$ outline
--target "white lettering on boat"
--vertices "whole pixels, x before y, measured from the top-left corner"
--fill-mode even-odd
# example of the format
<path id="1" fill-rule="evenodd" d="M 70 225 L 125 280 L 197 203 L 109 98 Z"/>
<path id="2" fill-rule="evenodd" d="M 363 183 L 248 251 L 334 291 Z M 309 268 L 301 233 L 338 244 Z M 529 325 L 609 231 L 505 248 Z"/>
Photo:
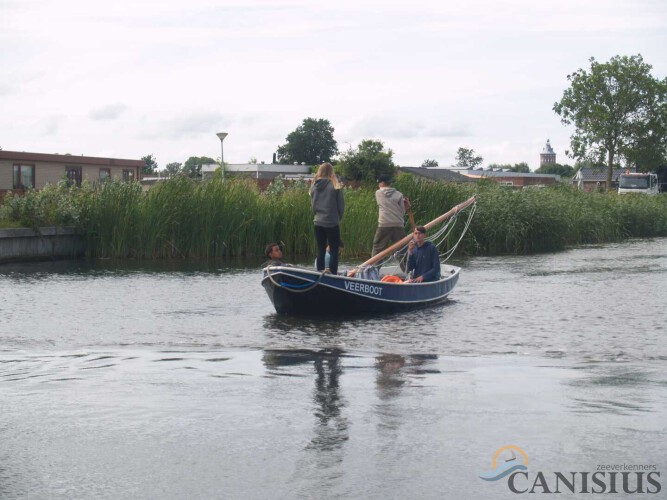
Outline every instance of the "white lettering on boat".
<path id="1" fill-rule="evenodd" d="M 364 283 L 345 281 L 345 289 L 348 290 L 372 295 L 381 296 L 382 294 L 383 287 L 379 286 L 369 285 L 371 284 Z"/>

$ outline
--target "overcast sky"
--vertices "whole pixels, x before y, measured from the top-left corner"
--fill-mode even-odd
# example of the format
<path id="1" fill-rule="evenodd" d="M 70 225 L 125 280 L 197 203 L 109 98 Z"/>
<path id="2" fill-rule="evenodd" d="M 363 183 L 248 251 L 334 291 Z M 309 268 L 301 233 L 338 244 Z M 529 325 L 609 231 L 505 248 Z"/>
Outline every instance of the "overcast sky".
<path id="1" fill-rule="evenodd" d="M 0 147 L 5 150 L 134 158 L 154 154 L 161 169 L 169 162 L 182 162 L 191 156 L 220 157 L 220 143 L 215 132 L 229 132 L 224 142 L 224 159 L 230 163 L 245 163 L 252 157 L 269 163 L 275 150 L 306 117 L 329 119 L 341 150 L 357 146 L 362 139 L 378 139 L 394 151 L 394 161 L 403 166 L 418 166 L 426 159 L 436 159 L 442 167 L 453 164 L 458 147 L 473 148 L 487 164 L 527 162 L 533 170 L 539 166 L 539 154 L 549 138 L 561 163 L 574 163 L 564 155 L 573 129 L 563 126 L 552 108 L 567 86 L 567 74 L 588 65 L 590 56 L 603 63 L 615 55 L 642 54 L 658 79 L 667 76 L 667 0 L 468 0 L 464 1 L 286 0 L 0 0 Z"/>

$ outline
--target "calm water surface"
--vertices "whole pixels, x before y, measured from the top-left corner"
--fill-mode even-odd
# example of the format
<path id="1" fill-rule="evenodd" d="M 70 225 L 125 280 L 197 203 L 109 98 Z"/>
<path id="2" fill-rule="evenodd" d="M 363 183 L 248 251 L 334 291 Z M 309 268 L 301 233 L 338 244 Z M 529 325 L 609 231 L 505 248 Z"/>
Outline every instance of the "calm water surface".
<path id="1" fill-rule="evenodd" d="M 385 317 L 337 318 L 290 318 L 276 315 L 259 282 L 258 268 L 221 268 L 214 265 L 62 262 L 0 266 L 0 498 L 517 498 L 508 490 L 507 479 L 485 482 L 478 477 L 492 469 L 493 452 L 506 445 L 518 446 L 528 455 L 530 471 L 594 471 L 602 464 L 647 464 L 662 472 L 663 493 L 667 490 L 667 354 L 665 298 L 667 294 L 667 238 L 575 249 L 563 253 L 525 257 L 476 258 L 465 261 L 459 284 L 448 303 L 436 308 Z M 569 498 L 591 496 L 566 492 Z"/>

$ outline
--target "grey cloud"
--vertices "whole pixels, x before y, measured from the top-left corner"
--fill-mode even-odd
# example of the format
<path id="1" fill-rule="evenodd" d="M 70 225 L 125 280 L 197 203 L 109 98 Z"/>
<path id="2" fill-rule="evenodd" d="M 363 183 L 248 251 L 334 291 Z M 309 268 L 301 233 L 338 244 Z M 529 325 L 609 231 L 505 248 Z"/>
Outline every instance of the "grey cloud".
<path id="1" fill-rule="evenodd" d="M 363 118 L 351 127 L 351 134 L 361 137 L 377 137 L 383 139 L 395 139 L 397 138 L 406 139 L 421 137 L 437 138 L 450 137 L 458 137 L 470 135 L 469 127 L 465 124 L 457 123 L 432 123 L 428 121 L 412 119 L 407 119 L 395 116 L 369 116 Z"/>
<path id="2" fill-rule="evenodd" d="M 21 87 L 34 82 L 38 82 L 46 76 L 46 73 L 38 71 L 19 71 L 0 75 L 0 96 L 17 94 L 21 93 Z"/>
<path id="3" fill-rule="evenodd" d="M 21 8 L 23 6 L 21 1 L 15 0 L 0 0 L 0 8 L 7 10 L 17 10 Z"/>
<path id="4" fill-rule="evenodd" d="M 458 123 L 440 123 L 429 126 L 426 130 L 425 136 L 438 138 L 451 137 L 464 137 L 472 135 L 468 124 Z"/>
<path id="5" fill-rule="evenodd" d="M 15 86 L 8 83 L 0 82 L 0 96 L 4 96 L 8 95 L 15 94 L 18 92 L 18 88 Z"/>
<path id="6" fill-rule="evenodd" d="M 114 120 L 120 116 L 128 107 L 123 104 L 117 103 L 115 104 L 111 104 L 97 108 L 91 110 L 88 115 L 90 119 L 95 120 Z"/>
<path id="7" fill-rule="evenodd" d="M 405 137 L 413 137 L 419 135 L 424 128 L 423 124 L 413 121 L 390 116 L 368 116 L 364 117 L 352 126 L 351 131 L 352 135 L 364 137 L 390 138 Z"/>
<path id="8" fill-rule="evenodd" d="M 177 119 L 171 120 L 165 123 L 165 133 L 172 137 L 193 136 L 206 132 L 217 131 L 222 120 L 222 115 L 217 113 L 196 113 L 183 116 Z"/>
<path id="9" fill-rule="evenodd" d="M 40 127 L 42 131 L 45 136 L 53 136 L 58 134 L 61 125 L 65 118 L 64 116 L 60 115 L 52 115 L 45 118 L 40 122 Z"/>
<path id="10" fill-rule="evenodd" d="M 232 134 L 239 134 L 248 135 L 248 130 L 252 131 L 251 136 L 253 140 L 269 139 L 274 140 L 278 137 L 282 140 L 291 131 L 296 127 L 281 127 L 274 119 L 260 114 L 252 114 L 226 115 L 214 112 L 193 112 L 162 121 L 150 133 L 150 137 L 165 136 L 172 138 L 194 136 L 204 133 L 216 133 L 220 131 L 226 131 Z"/>

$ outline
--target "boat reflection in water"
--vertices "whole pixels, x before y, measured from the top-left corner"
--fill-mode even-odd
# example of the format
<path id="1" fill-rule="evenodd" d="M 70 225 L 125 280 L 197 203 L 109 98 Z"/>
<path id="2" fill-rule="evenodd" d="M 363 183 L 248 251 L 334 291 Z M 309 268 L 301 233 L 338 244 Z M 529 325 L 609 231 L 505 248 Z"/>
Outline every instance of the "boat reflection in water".
<path id="1" fill-rule="evenodd" d="M 365 368 L 368 358 L 358 357 L 350 355 L 339 349 L 313 350 L 264 350 L 263 355 L 263 362 L 270 373 L 276 375 L 286 375 L 284 369 L 289 367 L 311 365 L 315 376 L 315 384 L 312 393 L 312 409 L 315 419 L 313 434 L 305 449 L 323 452 L 321 466 L 325 468 L 330 467 L 333 463 L 342 461 L 342 455 L 335 452 L 341 450 L 349 439 L 349 421 L 345 414 L 348 404 L 341 390 L 341 378 L 344 372 L 343 361 L 345 360 L 349 370 L 358 371 Z M 374 357 L 374 366 L 367 366 L 378 371 L 375 379 L 378 398 L 372 409 L 377 416 L 379 427 L 396 429 L 405 416 L 402 408 L 394 408 L 393 402 L 400 394 L 404 386 L 428 374 L 440 373 L 439 369 L 429 368 L 430 363 L 438 359 L 437 355 L 411 355 L 407 356 L 383 353 Z M 299 376 L 304 376 L 304 371 L 299 369 Z M 297 376 L 294 372 L 290 376 Z"/>
<path id="2" fill-rule="evenodd" d="M 302 364 L 312 364 L 315 374 L 315 386 L 312 397 L 314 404 L 313 410 L 316 418 L 313 436 L 307 448 L 317 450 L 329 452 L 341 448 L 348 439 L 348 420 L 342 413 L 346 403 L 340 394 L 339 379 L 343 372 L 341 364 L 342 351 L 334 349 L 321 351 L 299 350 L 290 351 L 278 350 L 274 351 L 268 350 L 264 352 L 263 361 L 266 367 L 272 370 Z"/>
<path id="3" fill-rule="evenodd" d="M 408 382 L 408 377 L 421 376 L 427 374 L 440 373 L 440 370 L 428 368 L 428 363 L 438 359 L 437 355 L 411 355 L 406 357 L 398 354 L 381 354 L 376 357 L 376 366 L 378 370 L 378 375 L 376 380 L 380 399 L 390 399 L 398 395 L 398 389 Z"/>

